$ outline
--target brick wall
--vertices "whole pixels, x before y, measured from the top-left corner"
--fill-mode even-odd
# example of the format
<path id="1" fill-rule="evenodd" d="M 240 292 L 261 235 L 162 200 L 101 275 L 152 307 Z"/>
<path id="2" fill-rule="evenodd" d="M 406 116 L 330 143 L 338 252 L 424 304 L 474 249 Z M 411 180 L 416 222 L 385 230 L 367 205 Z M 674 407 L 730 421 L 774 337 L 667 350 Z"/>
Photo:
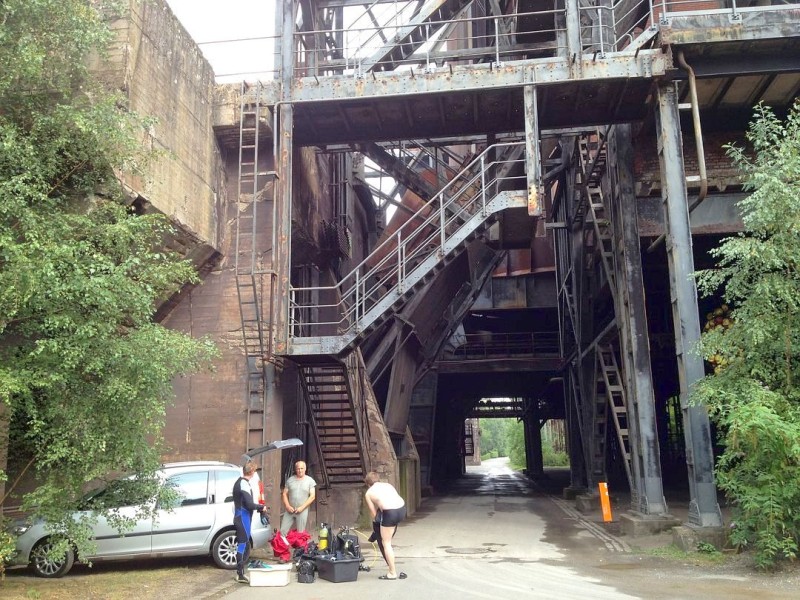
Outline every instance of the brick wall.
<path id="1" fill-rule="evenodd" d="M 745 145 L 742 132 L 716 132 L 704 135 L 703 142 L 707 176 L 709 184 L 709 191 L 724 191 L 731 187 L 739 185 L 738 173 L 726 153 L 724 146 L 731 143 Z M 655 135 L 642 135 L 635 140 L 634 169 L 638 195 L 648 195 L 657 193 L 660 188 L 660 169 Z M 699 175 L 695 140 L 692 134 L 683 134 L 684 163 L 687 177 Z M 699 182 L 690 182 L 686 185 L 690 189 L 699 188 Z"/>

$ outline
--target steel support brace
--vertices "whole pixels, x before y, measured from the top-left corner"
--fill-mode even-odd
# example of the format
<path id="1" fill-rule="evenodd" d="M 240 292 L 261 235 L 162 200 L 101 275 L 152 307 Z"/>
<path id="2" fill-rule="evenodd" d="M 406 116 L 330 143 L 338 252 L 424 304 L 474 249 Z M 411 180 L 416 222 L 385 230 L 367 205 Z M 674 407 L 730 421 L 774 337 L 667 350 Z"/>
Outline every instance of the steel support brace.
<path id="1" fill-rule="evenodd" d="M 579 4 L 579 0 L 566 0 L 566 17 L 567 47 L 569 70 L 572 77 L 579 80 L 582 76 L 582 57 L 581 28 Z"/>
<path id="2" fill-rule="evenodd" d="M 279 115 L 278 145 L 276 149 L 279 177 L 276 198 L 278 205 L 275 212 L 276 222 L 274 226 L 278 235 L 277 244 L 273 251 L 275 258 L 274 269 L 276 273 L 277 285 L 275 303 L 275 317 L 273 325 L 274 345 L 276 354 L 285 354 L 287 349 L 289 320 L 289 302 L 291 253 L 292 173 L 293 137 L 293 107 L 290 100 L 293 77 L 293 37 L 295 17 L 295 0 L 283 0 L 277 3 L 276 24 L 283 33 L 279 39 L 280 47 L 280 65 L 281 97 L 279 105 L 275 107 Z"/>
<path id="3" fill-rule="evenodd" d="M 541 216 L 543 195 L 538 112 L 536 86 L 531 86 L 524 87 L 525 138 L 527 185 L 528 192 L 527 196 L 528 214 L 535 217 Z"/>
<path id="4" fill-rule="evenodd" d="M 634 185 L 633 165 L 634 161 L 630 124 L 616 126 L 612 129 L 610 147 L 615 152 L 614 173 L 616 188 L 612 201 L 618 206 L 614 212 L 618 220 L 623 250 L 622 259 L 618 263 L 618 291 L 621 295 L 618 305 L 625 314 L 618 315 L 618 319 L 625 331 L 626 340 L 623 361 L 629 387 L 627 395 L 629 418 L 636 431 L 631 447 L 637 504 L 632 509 L 650 515 L 660 515 L 668 513 L 663 491 L 658 437 L 645 303 L 645 297 Z"/>
<path id="5" fill-rule="evenodd" d="M 705 375 L 702 358 L 693 351 L 700 337 L 700 327 L 696 288 L 693 278 L 694 268 L 688 206 L 688 195 L 686 189 L 677 93 L 674 82 L 658 84 L 656 120 L 660 165 L 667 231 L 667 250 L 677 359 L 690 491 L 689 523 L 701 527 L 718 527 L 723 525 L 718 503 L 713 468 L 713 455 L 709 419 L 705 407 L 691 405 L 689 401 L 692 386 Z"/>

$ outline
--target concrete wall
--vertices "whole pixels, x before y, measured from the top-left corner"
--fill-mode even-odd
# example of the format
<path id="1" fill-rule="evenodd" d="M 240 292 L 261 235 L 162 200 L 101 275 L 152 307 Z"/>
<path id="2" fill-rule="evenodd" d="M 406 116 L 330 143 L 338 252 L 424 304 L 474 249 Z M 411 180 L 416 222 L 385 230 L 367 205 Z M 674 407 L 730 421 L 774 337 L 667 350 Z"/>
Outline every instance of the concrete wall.
<path id="1" fill-rule="evenodd" d="M 154 119 L 144 144 L 157 151 L 157 158 L 148 168 L 146 177 L 124 176 L 124 180 L 134 193 L 151 203 L 154 208 L 170 217 L 192 245 L 207 245 L 218 250 L 220 231 L 219 197 L 222 171 L 219 151 L 213 130 L 213 97 L 215 85 L 213 71 L 195 43 L 173 15 L 165 0 L 129 0 L 127 17 L 112 23 L 119 41 L 108 58 L 98 70 L 105 79 L 128 96 L 131 110 Z M 190 247 L 187 252 L 191 255 L 194 249 Z M 200 251 L 207 256 L 210 252 Z"/>
<path id="2" fill-rule="evenodd" d="M 236 196 L 236 180 L 231 176 L 238 168 L 238 156 L 232 156 L 225 163 L 228 185 L 221 196 L 230 200 L 223 204 L 220 222 L 220 249 L 223 257 L 200 285 L 185 293 L 163 321 L 164 326 L 190 333 L 194 337 L 208 336 L 217 344 L 221 356 L 215 361 L 214 372 L 180 378 L 174 383 L 176 400 L 167 413 L 165 436 L 171 450 L 166 460 L 219 460 L 237 463 L 248 447 L 246 365 L 241 329 L 241 321 L 234 268 L 235 216 L 243 206 L 233 200 Z M 265 440 L 269 441 L 283 438 L 283 401 L 294 396 L 297 390 L 296 373 L 293 369 L 271 368 L 267 385 L 267 399 Z M 267 503 L 272 509 L 273 522 L 280 513 L 281 451 L 260 456 L 257 461 L 261 465 Z M 265 276 L 262 280 L 261 298 L 268 298 L 269 279 Z M 270 236 L 263 236 L 259 242 L 259 250 L 264 251 L 271 243 Z M 265 219 L 261 229 L 268 229 L 269 209 L 258 213 Z"/>

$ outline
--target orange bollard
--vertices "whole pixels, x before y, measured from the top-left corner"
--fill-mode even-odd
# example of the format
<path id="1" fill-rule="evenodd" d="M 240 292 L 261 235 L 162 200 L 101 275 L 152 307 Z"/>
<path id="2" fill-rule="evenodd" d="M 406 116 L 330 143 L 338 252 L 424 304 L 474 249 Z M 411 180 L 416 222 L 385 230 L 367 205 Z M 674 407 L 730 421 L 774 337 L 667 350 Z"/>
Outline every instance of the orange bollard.
<path id="1" fill-rule="evenodd" d="M 603 518 L 603 522 L 608 522 L 612 521 L 612 514 L 609 496 L 608 491 L 608 487 L 606 482 L 600 482 L 598 485 L 599 489 L 601 506 Z"/>

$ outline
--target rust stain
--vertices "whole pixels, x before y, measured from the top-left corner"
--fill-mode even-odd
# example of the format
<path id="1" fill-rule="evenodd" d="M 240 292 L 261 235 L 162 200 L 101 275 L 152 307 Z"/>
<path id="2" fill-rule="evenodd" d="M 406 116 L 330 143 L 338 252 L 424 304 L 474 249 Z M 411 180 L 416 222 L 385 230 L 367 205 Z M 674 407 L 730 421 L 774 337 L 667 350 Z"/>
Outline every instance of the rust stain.
<path id="1" fill-rule="evenodd" d="M 528 216 L 538 216 L 540 213 L 540 209 L 541 205 L 540 200 L 540 192 L 536 185 L 532 185 L 529 189 L 527 202 Z"/>

